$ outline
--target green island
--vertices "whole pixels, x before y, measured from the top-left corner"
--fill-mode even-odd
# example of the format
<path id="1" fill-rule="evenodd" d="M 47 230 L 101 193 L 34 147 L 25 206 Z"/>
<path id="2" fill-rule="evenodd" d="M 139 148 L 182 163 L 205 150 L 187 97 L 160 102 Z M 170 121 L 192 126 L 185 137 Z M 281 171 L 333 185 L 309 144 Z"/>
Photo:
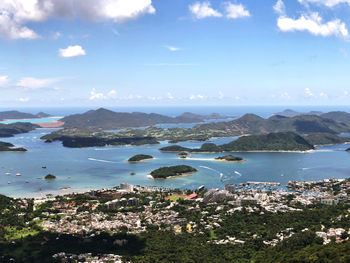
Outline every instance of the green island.
<path id="1" fill-rule="evenodd" d="M 56 176 L 55 176 L 51 174 L 47 174 L 45 177 L 46 180 L 52 180 L 56 179 Z"/>
<path id="2" fill-rule="evenodd" d="M 48 117 L 52 116 L 43 112 L 40 112 L 36 114 L 26 113 L 14 110 L 10 111 L 4 111 L 0 112 L 0 121 L 6 120 L 19 119 L 29 119 L 40 118 Z"/>
<path id="3" fill-rule="evenodd" d="M 26 149 L 21 147 L 17 148 L 12 144 L 11 143 L 3 142 L 0 141 L 0 152 L 23 152 L 27 151 Z"/>
<path id="4" fill-rule="evenodd" d="M 215 158 L 215 160 L 223 161 L 232 162 L 239 162 L 246 161 L 243 158 L 231 155 L 226 155 L 224 156 Z"/>
<path id="5" fill-rule="evenodd" d="M 138 154 L 128 159 L 128 162 L 140 162 L 146 160 L 153 159 L 153 156 L 149 155 L 142 154 Z"/>
<path id="6" fill-rule="evenodd" d="M 281 132 L 279 133 L 272 133 L 264 135 L 255 135 L 243 136 L 232 142 L 218 146 L 212 143 L 205 143 L 199 148 L 191 149 L 176 145 L 169 146 L 158 149 L 164 152 L 182 152 L 205 153 L 232 152 L 257 151 L 306 151 L 314 149 L 314 146 L 307 141 L 302 137 L 292 132 Z"/>
<path id="7" fill-rule="evenodd" d="M 183 159 L 185 159 L 190 155 L 186 152 L 181 152 L 176 155 Z"/>
<path id="8" fill-rule="evenodd" d="M 194 168 L 190 166 L 184 165 L 176 165 L 178 166 L 162 167 L 152 171 L 150 174 L 154 179 L 165 179 L 171 177 L 180 176 L 185 174 L 197 172 L 198 171 Z"/>

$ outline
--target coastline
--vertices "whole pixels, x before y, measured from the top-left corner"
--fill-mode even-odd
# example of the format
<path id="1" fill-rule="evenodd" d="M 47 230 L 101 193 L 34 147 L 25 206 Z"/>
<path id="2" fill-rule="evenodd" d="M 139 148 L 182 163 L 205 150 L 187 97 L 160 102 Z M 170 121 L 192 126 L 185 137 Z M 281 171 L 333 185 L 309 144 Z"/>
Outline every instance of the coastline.
<path id="1" fill-rule="evenodd" d="M 191 173 L 186 173 L 173 176 L 171 176 L 164 178 L 155 178 L 150 174 L 148 174 L 146 175 L 148 179 L 157 180 L 163 180 L 175 178 L 181 177 L 185 177 L 192 176 L 193 173 L 196 173 L 194 172 L 189 172 Z"/>

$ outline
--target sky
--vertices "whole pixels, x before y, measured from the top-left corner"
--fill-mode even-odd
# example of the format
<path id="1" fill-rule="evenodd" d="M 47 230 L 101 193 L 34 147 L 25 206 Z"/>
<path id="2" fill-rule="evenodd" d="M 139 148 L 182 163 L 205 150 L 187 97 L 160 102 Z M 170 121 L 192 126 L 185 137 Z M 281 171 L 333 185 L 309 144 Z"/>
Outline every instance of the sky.
<path id="1" fill-rule="evenodd" d="M 216 0 L 206 1 L 184 0 L 1 0 L 0 8 L 0 107 L 25 107 L 118 106 L 233 105 L 348 105 L 350 97 L 350 0 Z"/>

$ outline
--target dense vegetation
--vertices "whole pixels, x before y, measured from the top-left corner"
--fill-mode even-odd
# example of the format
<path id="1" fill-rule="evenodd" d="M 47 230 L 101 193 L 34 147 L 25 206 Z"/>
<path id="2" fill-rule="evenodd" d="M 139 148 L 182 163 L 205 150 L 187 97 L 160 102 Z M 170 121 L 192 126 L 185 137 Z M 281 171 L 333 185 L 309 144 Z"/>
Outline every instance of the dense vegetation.
<path id="1" fill-rule="evenodd" d="M 224 156 L 223 156 L 215 158 L 217 160 L 219 160 L 231 162 L 239 162 L 244 160 L 243 158 L 234 156 L 232 155 L 226 155 Z"/>
<path id="2" fill-rule="evenodd" d="M 162 167 L 155 170 L 150 173 L 151 175 L 154 179 L 165 179 L 169 177 L 172 177 L 182 175 L 187 173 L 191 173 L 196 172 L 198 171 L 194 168 L 190 166 L 184 165 L 176 165 L 178 166 Z"/>
<path id="3" fill-rule="evenodd" d="M 10 124 L 0 124 L 0 137 L 11 137 L 17 134 L 30 132 L 31 131 L 39 127 L 38 125 L 30 123 L 18 122 Z"/>
<path id="4" fill-rule="evenodd" d="M 334 134 L 324 133 L 313 133 L 305 136 L 304 137 L 310 144 L 315 145 L 323 145 L 340 144 L 348 142 L 350 142 L 350 137 L 341 137 Z"/>
<path id="5" fill-rule="evenodd" d="M 200 148 L 192 149 L 183 147 L 176 145 L 165 147 L 160 149 L 161 151 L 178 152 L 183 152 L 181 151 L 200 153 L 211 152 L 215 153 L 220 152 L 224 152 L 255 151 L 305 151 L 309 150 L 314 149 L 314 146 L 307 141 L 302 137 L 292 132 L 283 132 L 279 133 L 272 133 L 265 135 L 257 135 L 243 136 L 232 142 L 218 146 L 212 143 L 204 143 Z"/>
<path id="6" fill-rule="evenodd" d="M 23 152 L 27 151 L 27 150 L 21 147 L 17 148 L 15 148 L 15 146 L 13 144 L 5 142 L 0 142 L 0 152 L 6 151 L 19 152 Z"/>
<path id="7" fill-rule="evenodd" d="M 43 230 L 32 221 L 28 226 L 25 222 L 41 215 L 45 211 L 50 211 L 50 203 L 41 205 L 34 212 L 31 203 L 28 208 L 21 208 L 20 201 L 0 195 L 0 262 L 55 262 L 51 256 L 55 253 L 62 252 L 79 254 L 84 253 L 111 253 L 121 255 L 127 260 L 138 263 L 169 262 L 239 262 L 246 263 L 250 262 L 263 263 L 285 262 L 289 263 L 304 262 L 349 262 L 350 248 L 350 240 L 339 244 L 333 241 L 327 245 L 322 245 L 322 240 L 314 234 L 322 228 L 339 227 L 349 230 L 350 224 L 348 217 L 349 204 L 340 204 L 335 206 L 315 205 L 308 207 L 304 207 L 299 211 L 292 211 L 284 213 L 271 213 L 259 208 L 253 212 L 249 212 L 246 206 L 241 210 L 231 214 L 226 213 L 228 208 L 219 210 L 209 205 L 201 204 L 202 208 L 209 212 L 206 216 L 219 214 L 223 219 L 219 227 L 211 231 L 203 230 L 202 234 L 185 233 L 177 234 L 163 227 L 149 227 L 146 232 L 135 235 L 128 234 L 124 231 L 117 233 L 97 233 L 93 236 L 85 237 L 51 233 Z M 182 201 L 172 207 L 182 217 L 199 225 L 202 213 L 190 209 L 194 204 L 190 202 Z M 275 246 L 269 246 L 263 243 L 264 239 L 275 239 L 277 234 L 286 231 L 294 234 L 281 241 Z M 246 242 L 242 244 L 228 244 L 218 245 L 211 242 L 226 237 L 227 235 L 236 237 Z M 124 246 L 115 246 L 114 241 L 118 239 L 125 239 L 128 243 Z M 78 203 L 80 199 L 72 199 Z M 24 212 L 24 216 L 17 215 Z M 51 220 L 55 220 L 54 215 Z"/>
<path id="8" fill-rule="evenodd" d="M 127 162 L 137 162 L 149 159 L 153 159 L 154 158 L 150 155 L 140 154 L 136 154 L 138 155 L 135 155 L 127 160 L 129 161 Z"/>

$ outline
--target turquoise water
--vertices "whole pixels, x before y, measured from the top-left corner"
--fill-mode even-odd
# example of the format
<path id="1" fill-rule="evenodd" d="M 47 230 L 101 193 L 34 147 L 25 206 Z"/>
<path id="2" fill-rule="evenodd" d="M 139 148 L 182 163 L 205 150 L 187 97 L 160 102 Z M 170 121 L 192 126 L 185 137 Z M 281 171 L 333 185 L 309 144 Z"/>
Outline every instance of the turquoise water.
<path id="1" fill-rule="evenodd" d="M 51 123 L 62 118 L 63 117 L 51 117 L 49 118 L 44 118 L 26 119 L 15 119 L 4 121 L 0 121 L 0 123 L 7 124 L 9 124 L 18 122 L 22 122 L 39 123 Z"/>
<path id="2" fill-rule="evenodd" d="M 153 185 L 174 188 L 196 188 L 201 185 L 208 187 L 223 188 L 226 183 L 243 183 L 247 181 L 264 181 L 279 182 L 284 185 L 290 180 L 318 180 L 331 177 L 340 178 L 350 177 L 350 154 L 344 151 L 349 145 L 343 145 L 320 147 L 314 153 L 232 153 L 248 160 L 242 163 L 230 163 L 207 160 L 200 160 L 214 158 L 223 154 L 192 154 L 193 159 L 179 159 L 175 153 L 162 153 L 157 150 L 168 144 L 163 141 L 161 145 L 143 146 L 126 146 L 78 149 L 64 148 L 60 142 L 46 144 L 38 138 L 52 131 L 52 129 L 39 129 L 26 134 L 21 134 L 11 138 L 4 138 L 0 140 L 10 142 L 18 146 L 22 146 L 30 150 L 24 153 L 0 152 L 0 193 L 14 197 L 27 196 L 37 196 L 48 192 L 59 193 L 61 187 L 70 187 L 74 190 L 99 189 L 105 187 L 112 187 L 124 182 L 141 185 Z M 198 172 L 188 177 L 182 177 L 163 180 L 150 180 L 146 175 L 151 171 L 162 166 L 176 165 L 185 164 L 195 167 Z M 150 154 L 157 159 L 140 163 L 130 164 L 126 162 L 128 158 L 139 153 Z M 57 179 L 53 181 L 40 180 L 35 178 L 42 178 L 49 173 L 56 175 Z M 219 138 L 210 141 L 220 144 L 231 141 L 236 138 Z M 189 147 L 199 147 L 203 142 L 185 142 L 180 144 Z M 16 177 L 15 173 L 21 173 L 21 177 Z M 47 169 L 41 167 L 46 165 Z M 135 172 L 134 176 L 129 174 Z"/>

